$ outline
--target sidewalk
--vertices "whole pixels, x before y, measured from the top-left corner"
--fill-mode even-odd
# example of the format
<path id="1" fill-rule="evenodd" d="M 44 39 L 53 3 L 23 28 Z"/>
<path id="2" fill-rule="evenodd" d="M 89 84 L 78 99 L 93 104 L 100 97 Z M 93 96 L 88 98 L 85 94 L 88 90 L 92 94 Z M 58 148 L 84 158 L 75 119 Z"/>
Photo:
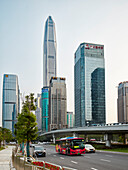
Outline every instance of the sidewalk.
<path id="1" fill-rule="evenodd" d="M 12 148 L 16 147 L 14 146 L 7 146 L 9 147 L 0 151 L 0 170 L 10 170 L 11 169 L 11 165 L 12 153 Z"/>

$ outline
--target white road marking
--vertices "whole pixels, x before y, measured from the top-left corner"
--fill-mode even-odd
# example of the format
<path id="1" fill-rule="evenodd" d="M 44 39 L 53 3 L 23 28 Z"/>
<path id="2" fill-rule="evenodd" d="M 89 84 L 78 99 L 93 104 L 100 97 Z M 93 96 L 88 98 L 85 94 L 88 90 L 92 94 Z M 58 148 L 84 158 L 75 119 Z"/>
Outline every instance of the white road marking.
<path id="1" fill-rule="evenodd" d="M 71 160 L 72 163 L 77 164 L 78 164 L 78 162 L 72 161 Z"/>
<path id="2" fill-rule="evenodd" d="M 94 170 L 98 170 L 99 169 L 93 168 L 90 169 Z"/>
<path id="3" fill-rule="evenodd" d="M 65 158 L 61 157 L 59 158 L 63 159 Z"/>
<path id="4" fill-rule="evenodd" d="M 105 156 L 112 157 L 114 156 L 109 155 L 105 155 Z"/>
<path id="5" fill-rule="evenodd" d="M 56 155 L 52 155 L 55 156 L 56 158 Z"/>
<path id="6" fill-rule="evenodd" d="M 87 158 L 91 158 L 92 157 L 86 156 L 83 157 Z"/>
<path id="7" fill-rule="evenodd" d="M 110 160 L 100 159 L 101 161 L 112 162 Z"/>
<path id="8" fill-rule="evenodd" d="M 65 168 L 71 170 L 78 170 L 73 168 L 63 166 L 63 168 Z"/>

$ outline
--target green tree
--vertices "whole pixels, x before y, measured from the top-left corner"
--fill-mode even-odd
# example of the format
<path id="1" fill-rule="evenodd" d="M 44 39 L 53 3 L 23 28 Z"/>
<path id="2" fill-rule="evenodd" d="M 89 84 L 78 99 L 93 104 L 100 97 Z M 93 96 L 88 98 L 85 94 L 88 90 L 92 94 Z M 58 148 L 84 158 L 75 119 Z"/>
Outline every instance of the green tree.
<path id="1" fill-rule="evenodd" d="M 35 100 L 34 99 L 34 95 L 32 92 L 30 95 L 25 97 L 26 99 L 26 100 L 23 104 L 21 115 L 20 113 L 18 117 L 18 122 L 16 123 L 15 128 L 16 130 L 15 131 L 16 137 L 20 144 L 22 142 L 27 142 L 27 157 L 31 156 L 30 155 L 29 150 L 29 144 L 31 140 L 35 140 L 36 139 L 38 135 L 37 136 L 38 127 L 37 129 L 36 116 L 30 111 L 35 110 L 36 110 L 36 106 L 34 104 Z"/>
<path id="2" fill-rule="evenodd" d="M 9 142 L 12 138 L 12 133 L 9 129 L 0 127 L 0 146 L 1 148 L 1 143 L 3 140 L 3 144 L 4 146 L 4 141 L 5 141 Z"/>
<path id="3" fill-rule="evenodd" d="M 1 147 L 1 143 L 3 140 L 2 127 L 0 127 L 0 149 Z"/>

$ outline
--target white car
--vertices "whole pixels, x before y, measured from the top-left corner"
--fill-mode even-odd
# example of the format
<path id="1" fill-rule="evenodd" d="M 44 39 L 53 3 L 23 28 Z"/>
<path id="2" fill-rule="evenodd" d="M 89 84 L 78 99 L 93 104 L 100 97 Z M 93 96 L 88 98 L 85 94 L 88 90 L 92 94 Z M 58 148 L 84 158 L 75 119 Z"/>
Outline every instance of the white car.
<path id="1" fill-rule="evenodd" d="M 44 142 L 38 142 L 39 145 L 44 144 Z"/>
<path id="2" fill-rule="evenodd" d="M 36 146 L 34 146 L 34 148 L 33 157 L 37 157 L 41 156 L 45 157 L 46 155 L 46 149 L 43 149 L 45 148 L 39 145 Z"/>
<path id="3" fill-rule="evenodd" d="M 9 144 L 16 144 L 16 142 L 9 142 Z"/>
<path id="4" fill-rule="evenodd" d="M 92 153 L 90 152 L 95 153 L 95 149 L 92 145 L 88 144 L 85 144 L 85 149 L 87 153 Z"/>

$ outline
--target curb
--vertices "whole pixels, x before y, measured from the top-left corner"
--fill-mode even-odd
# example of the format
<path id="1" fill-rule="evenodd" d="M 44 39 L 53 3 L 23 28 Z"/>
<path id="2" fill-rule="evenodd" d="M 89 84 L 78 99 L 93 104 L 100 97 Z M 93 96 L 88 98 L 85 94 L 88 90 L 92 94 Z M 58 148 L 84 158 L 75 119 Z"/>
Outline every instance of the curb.
<path id="1" fill-rule="evenodd" d="M 123 152 L 119 152 L 109 151 L 97 150 L 95 151 L 97 152 L 106 153 L 119 154 L 124 155 L 128 155 L 128 153 Z"/>

